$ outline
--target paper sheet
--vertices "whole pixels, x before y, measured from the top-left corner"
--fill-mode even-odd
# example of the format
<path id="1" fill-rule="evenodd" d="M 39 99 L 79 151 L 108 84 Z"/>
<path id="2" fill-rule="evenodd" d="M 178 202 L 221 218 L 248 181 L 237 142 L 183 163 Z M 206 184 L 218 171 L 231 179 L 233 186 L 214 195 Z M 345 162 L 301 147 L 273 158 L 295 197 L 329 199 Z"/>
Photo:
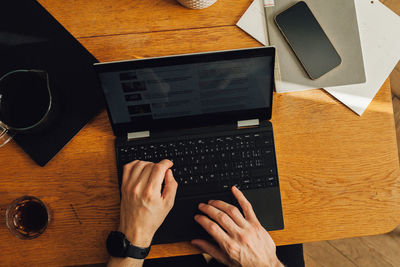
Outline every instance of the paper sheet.
<path id="1" fill-rule="evenodd" d="M 236 25 L 240 28 L 246 32 L 262 44 L 268 47 L 269 43 L 267 30 L 267 26 L 265 22 L 264 5 L 263 0 L 254 0 L 244 14 L 237 23 Z"/>
<path id="2" fill-rule="evenodd" d="M 367 80 L 366 84 L 360 84 L 344 86 L 323 88 L 328 92 L 359 115 L 363 113 L 378 91 L 395 66 L 400 58 L 400 17 L 378 1 L 362 0 L 355 0 L 357 15 L 360 31 L 360 35 Z M 241 28 L 252 36 L 256 32 L 258 41 L 265 45 L 269 43 L 264 43 L 259 40 L 268 40 L 268 35 L 265 20 L 264 12 L 256 12 L 257 8 L 263 5 L 263 0 L 255 0 L 240 20 Z M 282 86 L 290 87 L 290 90 L 301 90 L 312 89 L 302 85 L 285 83 L 281 81 L 277 81 Z M 266 29 L 262 32 L 260 29 Z"/>
<path id="3" fill-rule="evenodd" d="M 378 1 L 359 0 L 356 1 L 357 13 L 360 24 L 360 35 L 365 65 L 367 80 L 366 84 L 346 86 L 323 88 L 329 93 L 346 105 L 359 115 L 363 113 L 377 93 L 400 59 L 400 17 Z"/>

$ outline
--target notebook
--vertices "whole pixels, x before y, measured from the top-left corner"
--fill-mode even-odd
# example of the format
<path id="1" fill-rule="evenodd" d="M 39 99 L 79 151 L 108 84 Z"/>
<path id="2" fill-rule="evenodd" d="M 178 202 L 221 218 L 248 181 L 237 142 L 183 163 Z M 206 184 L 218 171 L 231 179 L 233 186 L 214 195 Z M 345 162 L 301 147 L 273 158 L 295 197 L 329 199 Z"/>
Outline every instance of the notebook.
<path id="1" fill-rule="evenodd" d="M 333 1 L 317 0 L 307 0 L 305 1 L 329 38 L 342 59 L 342 64 L 316 80 L 311 80 L 307 74 L 293 51 L 276 25 L 274 20 L 275 16 L 297 2 L 296 0 L 281 0 L 275 2 L 275 6 L 266 7 L 265 11 L 267 23 L 267 28 L 270 44 L 276 46 L 278 54 L 282 82 L 304 85 L 310 88 L 308 89 L 343 85 L 365 83 L 366 79 L 363 59 L 354 0 L 337 0 Z M 276 86 L 277 92 L 283 92 L 292 91 L 285 84 L 277 81 Z"/>

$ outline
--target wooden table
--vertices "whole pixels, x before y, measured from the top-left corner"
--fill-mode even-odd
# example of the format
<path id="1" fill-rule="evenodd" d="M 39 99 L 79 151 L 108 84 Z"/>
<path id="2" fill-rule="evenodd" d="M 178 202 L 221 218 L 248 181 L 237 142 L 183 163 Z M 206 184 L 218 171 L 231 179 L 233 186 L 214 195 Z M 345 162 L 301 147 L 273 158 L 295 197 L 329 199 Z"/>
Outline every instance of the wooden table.
<path id="1" fill-rule="evenodd" d="M 274 95 L 273 120 L 285 223 L 285 230 L 270 233 L 278 245 L 378 234 L 390 231 L 400 222 L 400 188 L 399 167 L 389 81 L 387 80 L 363 116 L 359 117 L 326 93 L 320 90 Z M 119 217 L 119 200 L 113 142 L 114 138 L 105 110 L 93 119 L 44 169 L 38 166 L 13 142 L 0 150 L 0 265 L 69 265 L 105 262 L 108 258 L 105 248 L 105 240 L 109 231 L 117 228 Z M 234 25 L 250 4 L 251 0 L 220 0 L 212 7 L 199 11 L 185 9 L 172 0 L 78 0 L 74 1 L 40 0 L 43 5 L 91 52 L 101 61 L 106 61 L 196 52 L 260 46 L 257 42 Z M 49 227 L 43 235 L 35 240 L 23 241 L 13 237 L 5 227 L 5 211 L 8 204 L 16 198 L 26 194 L 37 196 L 46 202 L 50 207 L 52 219 Z M 158 257 L 198 253 L 188 243 L 153 246 L 150 257 Z"/>

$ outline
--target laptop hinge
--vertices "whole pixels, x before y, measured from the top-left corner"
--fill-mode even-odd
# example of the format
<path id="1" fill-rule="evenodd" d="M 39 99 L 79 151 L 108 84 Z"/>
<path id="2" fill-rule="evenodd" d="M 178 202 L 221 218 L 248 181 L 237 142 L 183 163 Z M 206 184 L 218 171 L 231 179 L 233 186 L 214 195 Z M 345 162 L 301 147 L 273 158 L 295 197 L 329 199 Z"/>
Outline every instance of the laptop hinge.
<path id="1" fill-rule="evenodd" d="M 147 138 L 150 137 L 150 131 L 143 131 L 139 132 L 134 132 L 128 133 L 127 137 L 128 141 L 132 140 L 137 139 Z"/>
<path id="2" fill-rule="evenodd" d="M 237 124 L 238 129 L 247 128 L 256 127 L 260 125 L 259 119 L 252 119 L 250 120 L 246 120 L 238 121 Z"/>

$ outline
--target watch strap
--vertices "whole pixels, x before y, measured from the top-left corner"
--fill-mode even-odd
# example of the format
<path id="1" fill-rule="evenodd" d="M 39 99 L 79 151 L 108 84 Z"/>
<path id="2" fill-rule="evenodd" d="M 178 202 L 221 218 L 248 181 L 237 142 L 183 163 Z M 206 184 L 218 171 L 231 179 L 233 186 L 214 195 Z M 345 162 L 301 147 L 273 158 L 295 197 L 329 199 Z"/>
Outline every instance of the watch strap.
<path id="1" fill-rule="evenodd" d="M 127 249 L 126 252 L 126 257 L 129 257 L 137 259 L 142 259 L 146 258 L 150 251 L 151 246 L 150 246 L 146 248 L 138 247 L 130 244 Z"/>

